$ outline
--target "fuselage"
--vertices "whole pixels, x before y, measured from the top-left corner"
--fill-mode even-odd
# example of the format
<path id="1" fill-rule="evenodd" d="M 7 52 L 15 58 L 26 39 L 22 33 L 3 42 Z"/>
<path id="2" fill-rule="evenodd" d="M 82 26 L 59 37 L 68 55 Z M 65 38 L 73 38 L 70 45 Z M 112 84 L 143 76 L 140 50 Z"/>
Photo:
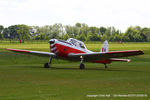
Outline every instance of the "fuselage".
<path id="1" fill-rule="evenodd" d="M 74 54 L 81 53 L 90 53 L 93 51 L 88 50 L 85 48 L 81 48 L 77 47 L 71 43 L 67 41 L 60 40 L 56 39 L 51 39 L 50 42 L 50 51 L 54 53 L 58 56 L 67 57 L 69 53 L 76 53 Z"/>

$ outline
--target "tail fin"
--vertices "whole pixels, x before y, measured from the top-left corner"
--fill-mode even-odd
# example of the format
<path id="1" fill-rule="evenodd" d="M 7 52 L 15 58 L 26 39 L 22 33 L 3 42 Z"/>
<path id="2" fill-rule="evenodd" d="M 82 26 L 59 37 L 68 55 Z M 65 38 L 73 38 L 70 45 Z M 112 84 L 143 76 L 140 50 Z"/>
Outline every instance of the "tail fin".
<path id="1" fill-rule="evenodd" d="M 100 52 L 108 52 L 109 50 L 108 41 L 106 39 L 102 47 Z"/>

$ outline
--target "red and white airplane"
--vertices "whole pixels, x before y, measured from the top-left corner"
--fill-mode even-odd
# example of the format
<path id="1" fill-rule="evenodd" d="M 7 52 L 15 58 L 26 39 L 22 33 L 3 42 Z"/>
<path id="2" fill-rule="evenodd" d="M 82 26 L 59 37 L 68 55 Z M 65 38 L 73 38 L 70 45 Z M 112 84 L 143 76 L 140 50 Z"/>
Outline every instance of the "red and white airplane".
<path id="1" fill-rule="evenodd" d="M 139 55 L 143 55 L 144 54 L 143 51 L 139 50 L 135 50 L 121 51 L 113 51 L 109 52 L 108 44 L 107 39 L 104 43 L 100 51 L 101 52 L 93 52 L 87 49 L 83 42 L 72 38 L 69 38 L 67 41 L 55 39 L 52 39 L 48 42 L 50 42 L 50 48 L 51 54 L 50 52 L 32 51 L 27 50 L 11 49 L 7 48 L 7 50 L 13 51 L 16 52 L 29 53 L 31 54 L 44 55 L 49 57 L 49 62 L 44 64 L 44 68 L 49 68 L 52 60 L 52 58 L 57 58 L 69 60 L 74 61 L 80 61 L 80 69 L 84 69 L 85 68 L 83 62 L 90 62 L 97 63 L 101 63 L 105 65 L 105 68 L 107 68 L 107 64 L 109 64 L 114 61 L 130 62 L 130 59 L 119 59 L 117 58 L 126 57 Z"/>

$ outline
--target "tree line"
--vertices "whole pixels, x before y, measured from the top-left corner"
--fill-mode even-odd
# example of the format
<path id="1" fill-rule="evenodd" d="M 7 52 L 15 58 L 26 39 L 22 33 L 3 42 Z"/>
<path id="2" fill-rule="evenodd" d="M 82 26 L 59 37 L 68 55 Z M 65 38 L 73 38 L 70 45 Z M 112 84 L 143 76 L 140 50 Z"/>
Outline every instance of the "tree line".
<path id="1" fill-rule="evenodd" d="M 10 39 L 23 40 L 48 40 L 54 38 L 67 40 L 69 38 L 74 38 L 78 39 L 82 41 L 101 41 L 108 40 L 114 42 L 118 41 L 131 42 L 150 42 L 150 28 L 145 27 L 143 28 L 139 27 L 141 26 L 132 26 L 128 27 L 126 31 L 123 33 L 119 30 L 118 30 L 114 27 L 103 27 L 88 26 L 87 24 L 81 23 L 77 23 L 74 25 L 73 26 L 69 25 L 62 25 L 61 23 L 57 23 L 53 25 L 37 26 L 30 26 L 22 24 L 16 25 L 12 25 L 8 27 L 5 28 L 3 25 L 0 25 L 0 40 Z"/>

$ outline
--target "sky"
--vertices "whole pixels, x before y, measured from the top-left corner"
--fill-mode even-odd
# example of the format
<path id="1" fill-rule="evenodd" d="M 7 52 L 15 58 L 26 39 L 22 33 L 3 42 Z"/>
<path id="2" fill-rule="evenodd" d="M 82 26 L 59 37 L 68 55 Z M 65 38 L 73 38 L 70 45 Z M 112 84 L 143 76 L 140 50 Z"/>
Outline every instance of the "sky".
<path id="1" fill-rule="evenodd" d="M 123 33 L 128 27 L 132 26 L 136 26 L 138 25 L 142 27 L 150 27 L 150 0 L 0 0 L 0 25 L 2 25 L 5 27 L 7 27 L 11 25 L 20 24 L 32 25 L 37 26 L 52 25 L 56 23 L 61 23 L 64 25 L 75 25 L 76 22 L 85 23 L 89 26 L 94 26 L 99 27 L 103 26 L 106 27 L 113 26 L 117 29 L 121 30 Z"/>

